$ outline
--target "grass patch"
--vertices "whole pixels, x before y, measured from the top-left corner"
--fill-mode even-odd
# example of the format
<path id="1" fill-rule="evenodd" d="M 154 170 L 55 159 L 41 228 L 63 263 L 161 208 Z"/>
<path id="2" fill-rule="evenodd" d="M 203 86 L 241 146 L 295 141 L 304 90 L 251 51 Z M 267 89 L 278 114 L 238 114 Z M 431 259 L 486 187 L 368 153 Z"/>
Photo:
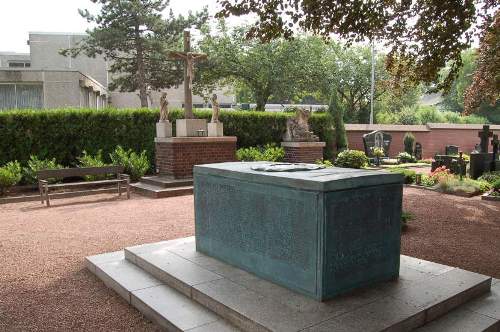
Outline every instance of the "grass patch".
<path id="1" fill-rule="evenodd" d="M 408 226 L 408 222 L 414 219 L 415 218 L 413 214 L 412 213 L 407 211 L 403 211 L 401 215 L 401 228 L 404 232 L 406 230 Z"/>

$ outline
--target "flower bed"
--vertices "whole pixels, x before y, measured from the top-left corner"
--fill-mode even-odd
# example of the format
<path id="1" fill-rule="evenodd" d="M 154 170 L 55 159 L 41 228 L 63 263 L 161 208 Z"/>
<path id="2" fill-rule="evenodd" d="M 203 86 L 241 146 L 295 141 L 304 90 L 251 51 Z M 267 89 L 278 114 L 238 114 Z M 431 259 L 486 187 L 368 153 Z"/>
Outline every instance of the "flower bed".
<path id="1" fill-rule="evenodd" d="M 405 183 L 412 187 L 425 189 L 465 197 L 472 197 L 486 192 L 491 189 L 492 185 L 488 182 L 483 180 L 473 180 L 469 178 L 461 178 L 458 176 L 451 174 L 450 170 L 443 166 L 436 169 L 436 170 L 427 174 L 415 174 L 415 172 L 405 169 L 389 169 L 389 171 L 399 173 L 405 176 Z"/>

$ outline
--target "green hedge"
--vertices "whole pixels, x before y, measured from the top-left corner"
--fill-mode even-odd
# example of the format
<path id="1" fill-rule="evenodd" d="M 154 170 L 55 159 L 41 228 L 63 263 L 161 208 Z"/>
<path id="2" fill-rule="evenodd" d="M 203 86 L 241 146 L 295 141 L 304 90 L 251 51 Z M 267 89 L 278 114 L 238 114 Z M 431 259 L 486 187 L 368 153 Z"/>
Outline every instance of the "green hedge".
<path id="1" fill-rule="evenodd" d="M 55 158 L 58 163 L 65 165 L 73 165 L 85 149 L 90 155 L 102 150 L 103 156 L 108 156 L 118 145 L 139 152 L 146 149 L 149 159 L 153 160 L 154 150 L 155 123 L 159 116 L 159 110 L 139 109 L 56 109 L 52 110 L 13 110 L 0 112 L 0 166 L 15 159 L 25 165 L 32 154 L 42 159 Z M 280 142 L 286 127 L 286 118 L 292 115 L 283 113 L 238 111 L 221 111 L 220 118 L 224 125 L 225 135 L 238 137 L 238 147 L 248 147 Z M 330 148 L 332 136 L 331 121 L 328 114 L 316 114 L 311 117 L 311 128 Z M 170 114 L 171 121 L 175 124 L 175 119 L 182 117 L 183 111 L 174 109 Z M 196 117 L 210 119 L 211 111 L 197 110 Z M 330 149 L 326 149 L 325 158 L 331 158 Z"/>

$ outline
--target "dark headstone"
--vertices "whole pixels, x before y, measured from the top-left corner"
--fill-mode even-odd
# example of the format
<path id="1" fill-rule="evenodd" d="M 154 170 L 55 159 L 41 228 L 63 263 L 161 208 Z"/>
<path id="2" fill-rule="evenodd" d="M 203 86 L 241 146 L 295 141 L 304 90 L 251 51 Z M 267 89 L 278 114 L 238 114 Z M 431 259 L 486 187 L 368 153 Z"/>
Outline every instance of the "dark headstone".
<path id="1" fill-rule="evenodd" d="M 476 179 L 481 176 L 485 172 L 490 170 L 493 159 L 493 153 L 479 153 L 473 152 L 470 156 L 470 178 Z"/>
<path id="2" fill-rule="evenodd" d="M 459 154 L 459 147 L 455 145 L 447 145 L 445 148 L 445 154 L 451 156 L 455 156 Z"/>
<path id="3" fill-rule="evenodd" d="M 464 178 L 462 177 L 466 175 L 466 170 L 467 162 L 464 160 L 462 151 L 460 151 L 459 154 L 458 163 L 457 161 L 460 178 L 461 181 Z"/>
<path id="4" fill-rule="evenodd" d="M 489 138 L 493 136 L 493 131 L 492 133 L 489 129 L 489 125 L 484 125 L 483 128 L 483 130 L 478 133 L 478 138 L 479 136 L 481 140 L 480 145 L 482 154 L 483 153 L 488 153 L 488 146 Z"/>
<path id="5" fill-rule="evenodd" d="M 466 166 L 467 162 L 464 160 L 465 166 L 460 164 L 458 153 L 454 156 L 446 155 L 436 155 L 431 165 L 431 172 L 438 168 L 444 166 L 449 169 L 452 174 L 457 174 L 466 175 Z"/>
<path id="6" fill-rule="evenodd" d="M 382 131 L 374 131 L 364 135 L 363 136 L 364 149 L 366 154 L 369 158 L 374 158 L 373 151 L 374 148 L 382 148 L 384 151 L 384 153 L 387 157 L 388 155 L 392 139 L 391 135 Z"/>
<path id="7" fill-rule="evenodd" d="M 416 142 L 415 145 L 414 155 L 417 161 L 418 160 L 422 160 L 422 144 L 418 142 Z"/>
<path id="8" fill-rule="evenodd" d="M 496 171 L 497 169 L 496 165 L 498 160 L 499 145 L 500 143 L 498 137 L 498 135 L 493 135 L 493 139 L 491 143 L 491 144 L 493 148 L 492 157 L 492 161 L 490 169 L 492 171 Z"/>

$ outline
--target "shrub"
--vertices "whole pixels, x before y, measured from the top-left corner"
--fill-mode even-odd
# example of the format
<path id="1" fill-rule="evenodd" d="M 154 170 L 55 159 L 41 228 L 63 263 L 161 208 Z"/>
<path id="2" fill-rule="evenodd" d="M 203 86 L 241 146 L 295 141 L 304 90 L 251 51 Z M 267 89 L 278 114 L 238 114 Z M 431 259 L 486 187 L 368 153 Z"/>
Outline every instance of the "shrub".
<path id="1" fill-rule="evenodd" d="M 0 167 L 0 194 L 4 194 L 8 188 L 15 185 L 21 181 L 22 175 L 22 169 L 20 163 L 16 161 L 6 163 L 3 167 Z"/>
<path id="2" fill-rule="evenodd" d="M 429 177 L 433 179 L 435 183 L 445 180 L 451 177 L 453 177 L 450 170 L 445 167 L 447 166 L 443 166 L 436 168 L 434 171 L 429 174 Z"/>
<path id="3" fill-rule="evenodd" d="M 254 147 L 238 149 L 236 153 L 236 158 L 241 161 L 269 161 L 278 162 L 283 160 L 285 155 L 284 148 L 280 147 L 270 144 L 263 147 Z"/>
<path id="4" fill-rule="evenodd" d="M 104 161 L 102 157 L 102 150 L 99 150 L 95 156 L 88 154 L 84 149 L 83 154 L 83 155 L 77 158 L 77 159 L 79 163 L 78 167 L 102 167 L 107 165 Z M 83 177 L 88 181 L 104 180 L 107 177 L 104 175 L 89 175 L 91 176 L 87 176 Z"/>
<path id="5" fill-rule="evenodd" d="M 404 142 L 404 146 L 405 152 L 409 154 L 410 156 L 412 155 L 414 150 L 415 136 L 411 133 L 405 133 L 403 140 Z"/>
<path id="6" fill-rule="evenodd" d="M 94 153 L 100 149 L 106 158 L 118 146 L 135 151 L 147 151 L 148 160 L 154 160 L 155 123 L 159 116 L 158 110 L 142 109 L 110 109 L 64 109 L 42 110 L 10 110 L 0 112 L 0 165 L 12 160 L 17 160 L 23 164 L 27 163 L 31 155 L 49 159 L 54 158 L 64 166 L 75 166 L 78 162 L 77 158 L 85 151 Z M 229 111 L 220 111 L 220 120 L 224 123 L 225 135 L 238 137 L 238 148 L 264 145 L 270 143 L 280 143 L 286 128 L 286 120 L 293 114 L 278 112 Z M 309 121 L 311 130 L 331 147 L 333 138 L 333 123 L 329 114 L 312 114 Z M 175 120 L 183 116 L 183 110 L 171 110 L 169 117 L 175 128 Z M 195 115 L 199 118 L 210 119 L 212 112 L 195 110 Z M 331 150 L 325 148 L 325 158 L 332 158 Z"/>
<path id="7" fill-rule="evenodd" d="M 28 184 L 36 184 L 38 181 L 37 176 L 37 172 L 44 169 L 57 169 L 63 167 L 57 163 L 55 158 L 49 159 L 39 159 L 37 156 L 31 155 L 27 163 L 27 167 L 23 167 L 23 181 Z"/>
<path id="8" fill-rule="evenodd" d="M 339 153 L 334 163 L 334 165 L 338 167 L 351 168 L 355 168 L 360 169 L 368 164 L 368 158 L 363 151 L 355 150 L 345 150 Z"/>
<path id="9" fill-rule="evenodd" d="M 479 183 L 480 192 L 483 193 L 491 190 L 492 188 L 492 184 L 489 183 L 489 182 L 478 180 L 475 181 Z"/>
<path id="10" fill-rule="evenodd" d="M 428 175 L 422 174 L 421 179 L 421 185 L 427 187 L 432 187 L 436 185 L 437 181 L 436 179 L 431 177 Z"/>
<path id="11" fill-rule="evenodd" d="M 448 178 L 441 179 L 438 183 L 438 189 L 446 193 L 460 194 L 465 193 L 465 194 L 474 195 L 489 190 L 485 188 L 485 184 L 486 183 L 466 178 L 462 180 L 455 177 L 446 177 Z"/>
<path id="12" fill-rule="evenodd" d="M 385 156 L 385 152 L 383 148 L 374 147 L 373 149 L 372 147 L 372 152 L 375 157 L 380 158 L 384 157 Z"/>
<path id="13" fill-rule="evenodd" d="M 416 162 L 416 159 L 410 154 L 406 152 L 401 152 L 397 155 L 397 159 L 398 159 L 400 163 L 411 163 Z"/>
<path id="14" fill-rule="evenodd" d="M 407 225 L 409 221 L 413 220 L 414 219 L 414 215 L 411 212 L 403 211 L 401 215 L 401 228 L 402 230 L 406 230 L 408 225 Z"/>
<path id="15" fill-rule="evenodd" d="M 327 168 L 334 167 L 333 163 L 329 160 L 317 160 L 315 162 L 317 165 L 321 165 Z"/>
<path id="16" fill-rule="evenodd" d="M 500 179 L 499 179 L 494 182 L 493 183 L 491 186 L 492 189 L 497 192 L 500 192 Z"/>
<path id="17" fill-rule="evenodd" d="M 483 175 L 478 178 L 478 180 L 485 181 L 492 184 L 500 180 L 500 171 L 495 171 L 491 172 L 487 172 L 483 173 Z"/>
<path id="18" fill-rule="evenodd" d="M 130 149 L 126 150 L 122 146 L 117 146 L 115 150 L 109 155 L 113 165 L 118 165 L 124 167 L 124 172 L 130 176 L 131 180 L 136 181 L 138 180 L 147 173 L 151 166 L 145 151 L 142 151 L 140 155 Z"/>
<path id="19" fill-rule="evenodd" d="M 404 177 L 404 183 L 407 184 L 411 184 L 415 183 L 416 179 L 416 172 L 412 170 L 399 168 L 393 168 L 388 170 L 393 173 L 402 174 Z"/>

